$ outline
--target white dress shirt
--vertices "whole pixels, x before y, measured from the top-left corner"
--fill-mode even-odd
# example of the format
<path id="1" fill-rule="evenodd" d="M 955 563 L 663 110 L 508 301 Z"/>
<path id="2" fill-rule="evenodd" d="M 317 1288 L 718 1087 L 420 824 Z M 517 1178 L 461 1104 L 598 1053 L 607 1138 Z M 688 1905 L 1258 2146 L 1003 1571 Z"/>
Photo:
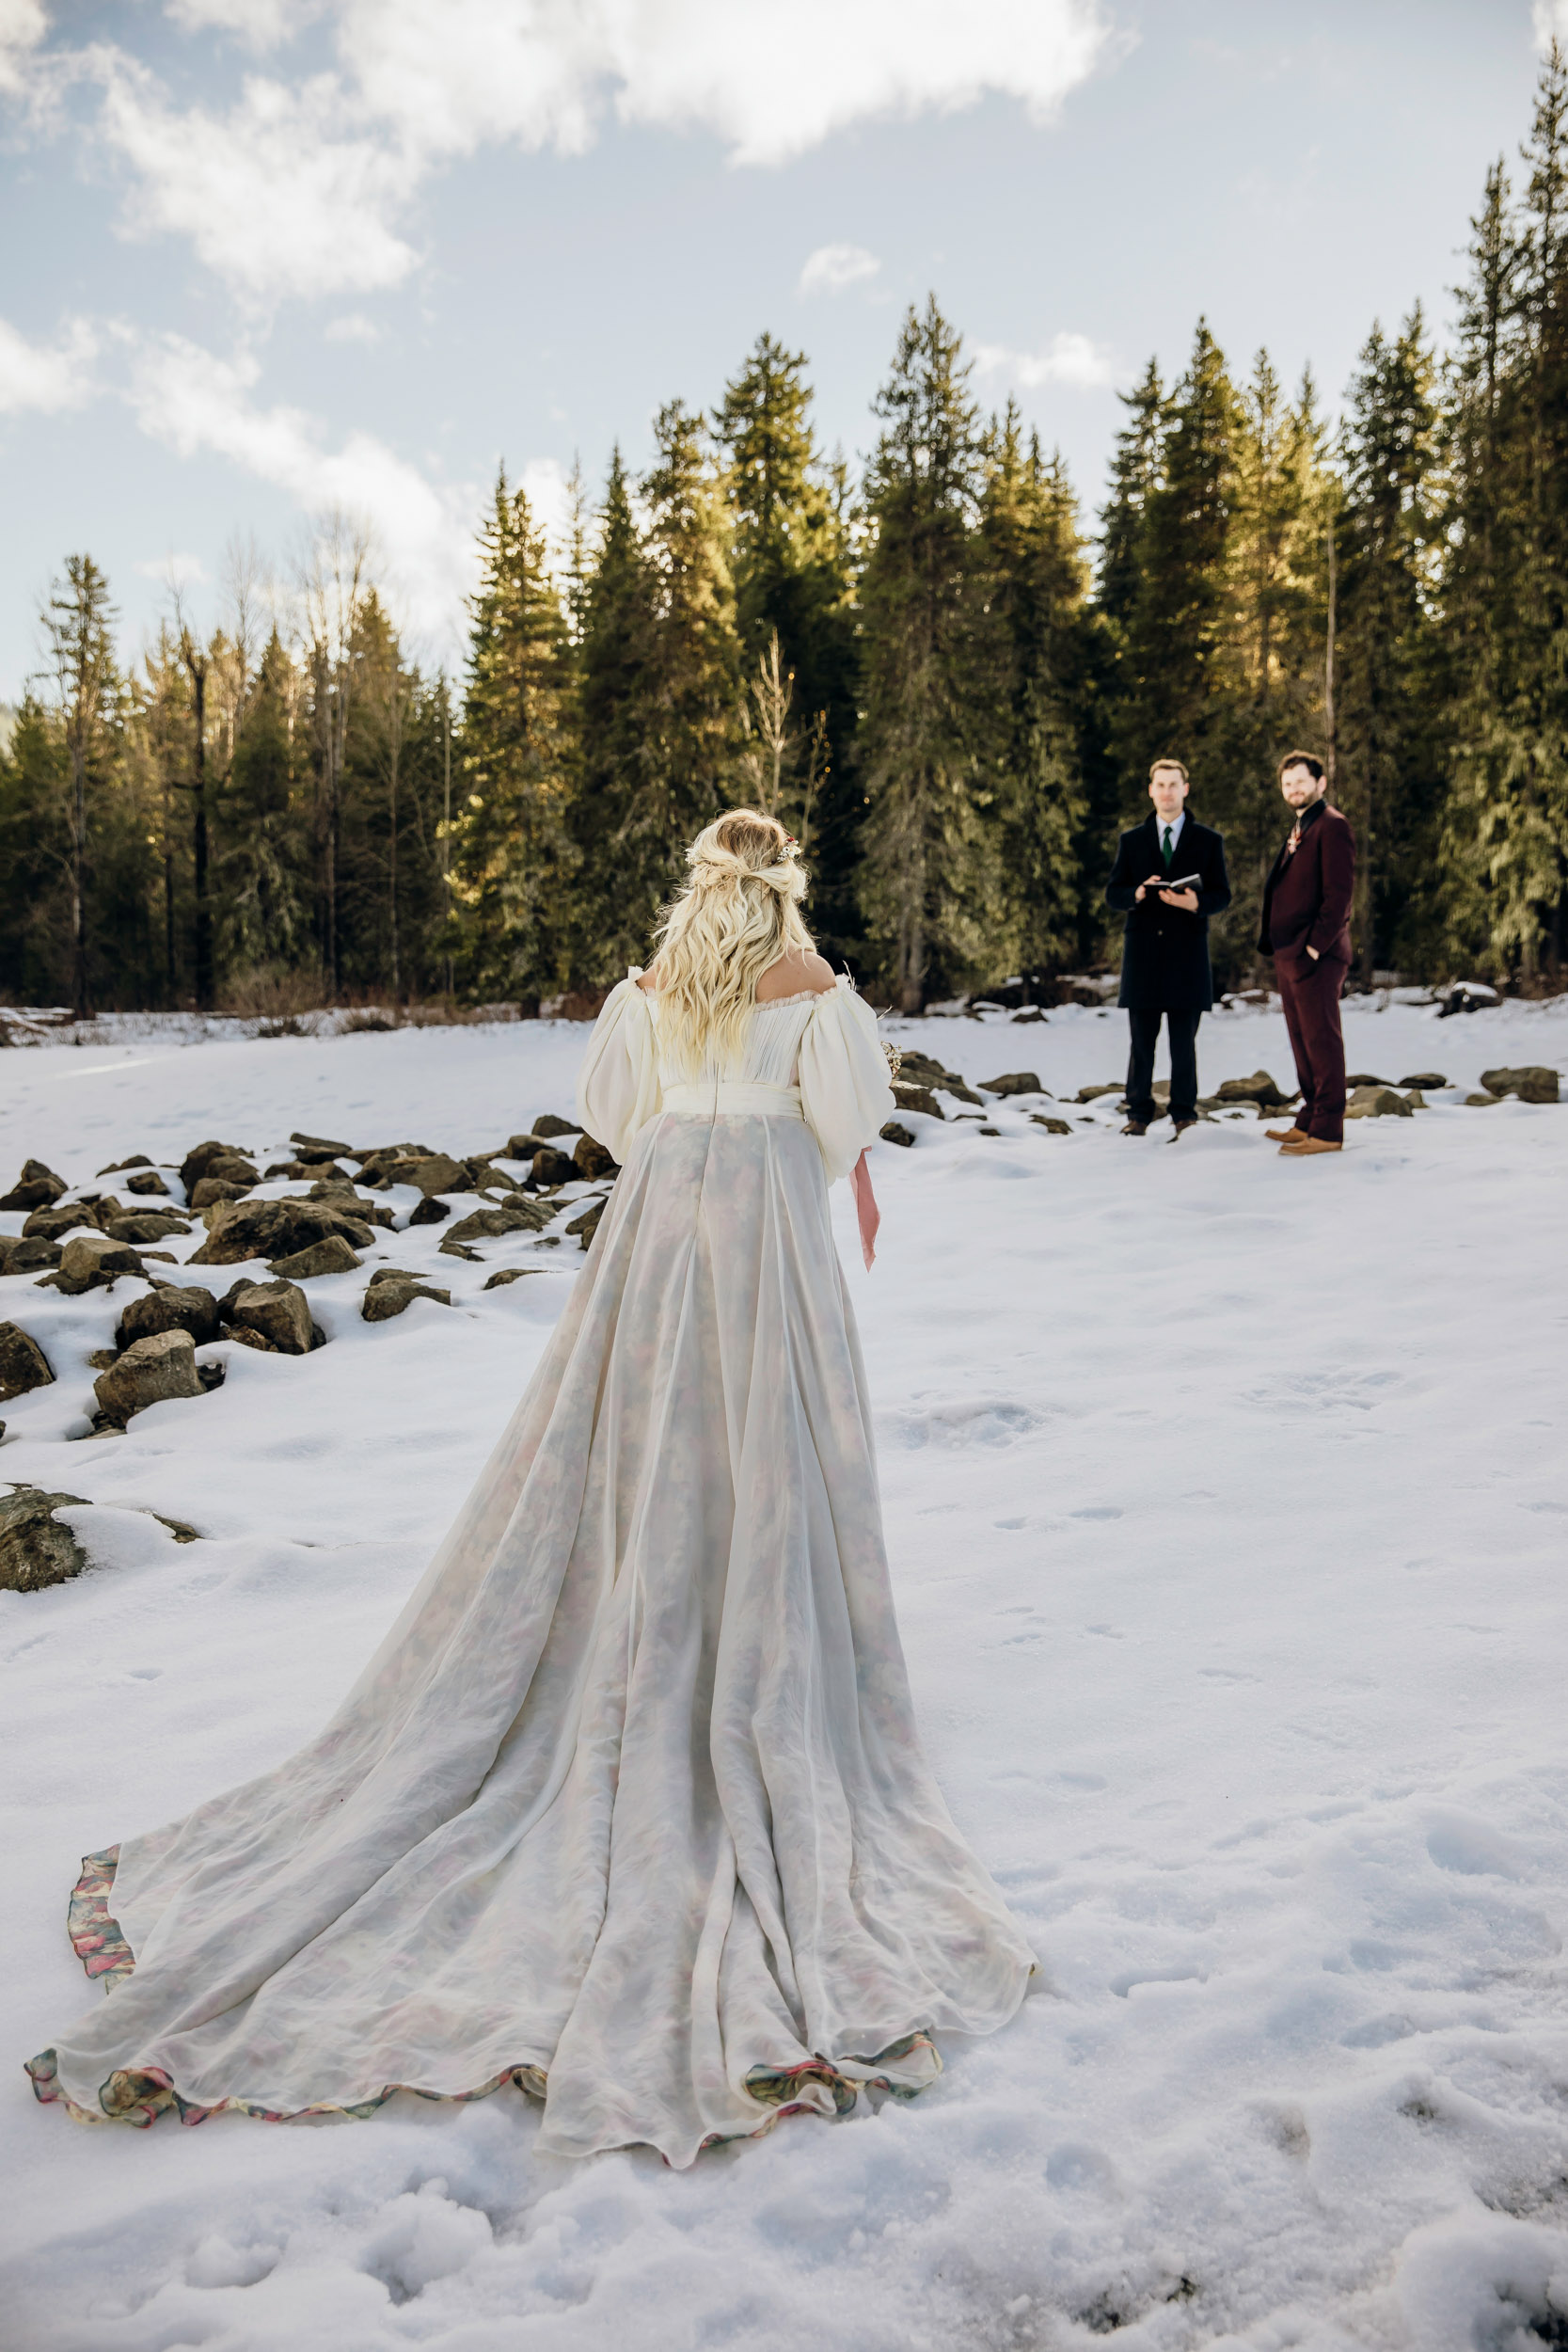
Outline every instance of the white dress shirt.
<path id="1" fill-rule="evenodd" d="M 1184 809 L 1169 821 L 1168 828 L 1170 834 L 1172 861 L 1174 863 L 1176 850 L 1185 819 Z M 1155 811 L 1155 818 L 1161 850 L 1164 857 L 1164 835 L 1167 829 L 1167 821 Z"/>

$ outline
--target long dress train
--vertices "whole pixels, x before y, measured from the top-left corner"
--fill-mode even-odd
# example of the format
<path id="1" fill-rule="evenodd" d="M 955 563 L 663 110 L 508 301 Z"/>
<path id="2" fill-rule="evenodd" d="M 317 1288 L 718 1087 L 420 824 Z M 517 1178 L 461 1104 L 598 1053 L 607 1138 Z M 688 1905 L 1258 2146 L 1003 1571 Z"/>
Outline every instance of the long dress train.
<path id="1" fill-rule="evenodd" d="M 850 989 L 757 1008 L 740 1063 L 683 1086 L 660 1064 L 656 1007 L 631 976 L 610 997 L 591 1041 L 580 1094 L 582 1120 L 625 1163 L 570 1303 L 505 1433 L 402 1616 L 329 1725 L 281 1767 L 86 1864 L 72 1905 L 72 1941 L 110 1995 L 30 2067 L 38 2094 L 86 2121 L 368 2111 L 400 2086 L 437 2098 L 474 2098 L 513 2081 L 546 2100 L 540 2147 L 573 2155 L 643 2141 L 683 2166 L 708 2141 L 764 2129 L 784 2108 L 842 2108 L 868 2080 L 912 2095 L 939 2071 L 932 2032 L 992 2030 L 1015 2011 L 1033 1961 L 994 1884 L 954 1827 L 919 1747 L 890 1595 L 863 1362 L 829 1223 L 828 1179 L 847 1172 L 893 1106 L 872 1016 Z"/>

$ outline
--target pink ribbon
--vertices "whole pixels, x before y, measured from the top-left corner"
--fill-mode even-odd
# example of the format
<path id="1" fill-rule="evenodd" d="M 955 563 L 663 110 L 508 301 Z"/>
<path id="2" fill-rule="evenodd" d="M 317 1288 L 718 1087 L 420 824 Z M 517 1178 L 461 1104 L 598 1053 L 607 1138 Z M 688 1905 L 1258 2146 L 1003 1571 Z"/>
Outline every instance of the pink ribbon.
<path id="1" fill-rule="evenodd" d="M 866 1152 L 863 1150 L 850 1179 L 855 1200 L 864 1263 L 868 1271 L 875 1263 L 875 1244 L 880 1222 L 879 1210 L 875 1197 Z"/>

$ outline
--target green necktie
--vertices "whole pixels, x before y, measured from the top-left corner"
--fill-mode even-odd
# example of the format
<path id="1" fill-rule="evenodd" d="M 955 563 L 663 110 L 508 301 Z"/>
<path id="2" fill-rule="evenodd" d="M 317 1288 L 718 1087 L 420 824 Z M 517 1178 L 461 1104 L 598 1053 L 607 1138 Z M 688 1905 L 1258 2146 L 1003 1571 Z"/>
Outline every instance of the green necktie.
<path id="1" fill-rule="evenodd" d="M 1163 857 L 1164 872 L 1168 873 L 1172 860 L 1172 831 L 1169 825 L 1164 828 L 1163 840 Z"/>

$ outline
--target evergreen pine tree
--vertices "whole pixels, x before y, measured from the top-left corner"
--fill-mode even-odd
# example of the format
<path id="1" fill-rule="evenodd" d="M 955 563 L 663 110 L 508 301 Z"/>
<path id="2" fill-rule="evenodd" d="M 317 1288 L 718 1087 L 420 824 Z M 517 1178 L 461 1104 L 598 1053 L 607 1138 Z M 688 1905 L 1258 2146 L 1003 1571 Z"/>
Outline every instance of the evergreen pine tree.
<path id="1" fill-rule="evenodd" d="M 482 993 L 535 996 L 565 985 L 570 946 L 570 898 L 577 859 L 570 823 L 578 765 L 571 712 L 570 655 L 560 600 L 548 571 L 544 536 L 533 521 L 525 492 L 508 485 L 503 469 L 480 534 L 481 580 L 470 605 L 471 623 L 460 757 L 462 786 L 452 857 L 455 888 L 465 911 L 461 968 L 466 984 Z"/>
<path id="2" fill-rule="evenodd" d="M 1144 555 L 1143 536 L 1149 502 L 1162 479 L 1167 405 L 1155 360 L 1151 358 L 1133 392 L 1118 395 L 1130 415 L 1117 437 L 1111 464 L 1110 494 L 1101 514 L 1101 552 L 1097 604 L 1115 633 L 1119 660 L 1141 589 Z"/>
<path id="3" fill-rule="evenodd" d="M 70 903 L 71 990 L 73 1011 L 80 1020 L 90 1013 L 95 946 L 93 929 L 94 837 L 99 805 L 108 788 L 119 750 L 120 684 L 113 648 L 114 612 L 105 577 L 89 555 L 70 556 L 40 614 L 55 697 L 54 717 L 64 756 L 57 816 Z"/>
<path id="4" fill-rule="evenodd" d="M 158 869 L 158 901 L 154 920 L 160 943 L 161 1001 L 169 1009 L 180 1003 L 187 961 L 181 910 L 188 898 L 184 801 L 189 761 L 190 722 L 189 684 L 177 643 L 166 619 L 144 656 L 141 672 L 132 682 L 133 740 L 153 821 L 153 839 Z"/>
<path id="5" fill-rule="evenodd" d="M 285 971 L 306 962 L 310 949 L 309 819 L 297 758 L 296 720 L 300 685 L 290 655 L 274 627 L 248 691 L 245 721 L 236 743 L 223 811 L 228 853 L 224 865 L 224 959 L 230 972 Z"/>
<path id="6" fill-rule="evenodd" d="M 1005 917 L 995 946 L 1001 959 L 1029 976 L 1058 967 L 1077 951 L 1079 930 L 1078 837 L 1085 803 L 1079 719 L 1089 669 L 1085 655 L 1087 578 L 1074 498 L 1059 455 L 1043 462 L 1037 434 L 1024 445 L 1017 409 L 1012 402 L 986 437 L 980 536 L 996 680 L 997 793 Z"/>
<path id="7" fill-rule="evenodd" d="M 1232 689 L 1227 562 L 1236 488 L 1235 465 L 1240 414 L 1220 349 L 1200 319 L 1189 365 L 1165 407 L 1157 476 L 1147 493 L 1136 545 L 1136 577 L 1125 626 L 1125 644 L 1114 728 L 1127 813 L 1140 813 L 1149 764 L 1164 752 L 1180 758 L 1194 771 L 1194 805 L 1205 805 L 1227 761 L 1227 723 Z"/>
<path id="8" fill-rule="evenodd" d="M 1255 908 L 1281 834 L 1276 763 L 1288 748 L 1323 742 L 1327 608 L 1327 553 L 1336 500 L 1309 370 L 1293 403 L 1286 400 L 1266 350 L 1258 352 L 1250 382 L 1239 396 L 1234 452 L 1233 510 L 1228 544 L 1230 659 L 1227 668 L 1232 701 L 1224 759 L 1204 802 L 1227 832 L 1228 866 L 1240 899 L 1235 914 L 1217 929 L 1216 943 L 1238 966 L 1251 959 Z"/>
<path id="9" fill-rule="evenodd" d="M 1363 975 L 1399 952 L 1413 922 L 1420 928 L 1435 914 L 1435 896 L 1428 889 L 1443 771 L 1434 730 L 1436 649 L 1428 611 L 1433 540 L 1434 370 L 1418 305 L 1395 340 L 1374 326 L 1349 389 L 1349 410 L 1340 438 L 1344 485 L 1336 523 L 1338 583 L 1336 645 L 1336 796 L 1351 818 L 1357 836 L 1356 896 L 1353 929 Z"/>
<path id="10" fill-rule="evenodd" d="M 852 885 L 858 808 L 847 779 L 856 712 L 852 563 L 845 502 L 819 460 L 812 433 L 805 358 L 764 334 L 726 392 L 714 425 L 726 460 L 723 487 L 731 522 L 737 628 L 749 680 L 755 682 L 776 639 L 779 669 L 788 690 L 790 750 L 782 814 L 799 834 L 813 868 L 812 922 L 827 952 L 841 952 L 859 935 Z"/>
<path id="11" fill-rule="evenodd" d="M 73 948 L 69 895 L 64 887 L 68 847 L 61 818 L 69 776 L 62 734 L 55 713 L 29 691 L 17 709 L 8 747 L 0 761 L 0 998 L 16 1004 L 55 1004 L 71 986 Z"/>
<path id="12" fill-rule="evenodd" d="M 979 435 L 959 340 L 932 298 L 922 316 L 911 309 L 901 330 L 892 372 L 875 405 L 883 428 L 868 471 L 865 497 L 872 540 L 862 584 L 865 701 L 857 754 L 866 803 L 860 892 L 871 956 L 902 1009 L 916 1010 L 930 991 L 999 977 L 991 967 L 1002 903 L 993 705 L 987 697 L 996 666 L 976 543 L 982 482 Z"/>
<path id="13" fill-rule="evenodd" d="M 1443 588 L 1443 622 L 1451 661 L 1452 772 L 1443 826 L 1442 898 L 1446 942 L 1464 962 L 1491 966 L 1494 957 L 1495 853 L 1508 840 L 1511 783 L 1516 753 L 1511 723 L 1517 694 L 1519 541 L 1524 513 L 1518 405 L 1517 281 L 1522 261 L 1513 221 L 1506 168 L 1500 159 L 1487 173 L 1481 212 L 1472 221 L 1469 281 L 1460 289 L 1455 350 L 1449 369 L 1442 420 L 1442 472 L 1448 487 L 1441 533 L 1449 550 Z M 1510 863 L 1506 848 L 1497 865 L 1505 873 Z M 1509 954 L 1499 936 L 1503 968 Z"/>
<path id="14" fill-rule="evenodd" d="M 1532 982 L 1544 965 L 1560 978 L 1568 890 L 1568 57 L 1554 38 L 1541 75 L 1531 135 L 1524 153 L 1530 173 L 1524 194 L 1525 233 L 1520 294 L 1527 359 L 1524 383 L 1529 437 L 1529 469 L 1522 585 L 1534 728 L 1532 751 L 1520 777 L 1522 852 L 1511 876 L 1510 931 L 1522 975 Z"/>
<path id="15" fill-rule="evenodd" d="M 594 546 L 586 566 L 582 590 L 578 705 L 583 776 L 575 822 L 580 866 L 573 973 L 586 986 L 610 986 L 644 957 L 661 887 L 657 879 L 643 880 L 647 852 L 641 833 L 651 753 L 645 683 L 651 668 L 656 624 L 655 583 L 632 505 L 631 488 L 618 445 L 613 451 Z"/>
<path id="16" fill-rule="evenodd" d="M 1568 903 L 1568 60 L 1555 40 L 1543 66 L 1530 137 L 1523 152 L 1528 174 L 1518 218 L 1511 219 L 1501 167 L 1492 176 L 1472 247 L 1472 278 L 1462 315 L 1452 469 L 1455 549 L 1447 588 L 1455 660 L 1456 774 L 1447 834 L 1455 867 L 1454 933 L 1465 945 L 1482 933 L 1493 968 L 1532 986 L 1543 972 L 1560 977 Z"/>
<path id="17" fill-rule="evenodd" d="M 738 745 L 741 663 L 722 505 L 701 420 L 677 401 L 661 409 L 656 424 L 657 462 L 641 485 L 645 525 L 640 530 L 618 451 L 613 461 L 585 604 L 581 659 L 582 823 L 592 844 L 585 871 L 578 966 L 602 985 L 645 957 L 657 916 L 683 875 L 683 850 L 729 799 Z"/>

